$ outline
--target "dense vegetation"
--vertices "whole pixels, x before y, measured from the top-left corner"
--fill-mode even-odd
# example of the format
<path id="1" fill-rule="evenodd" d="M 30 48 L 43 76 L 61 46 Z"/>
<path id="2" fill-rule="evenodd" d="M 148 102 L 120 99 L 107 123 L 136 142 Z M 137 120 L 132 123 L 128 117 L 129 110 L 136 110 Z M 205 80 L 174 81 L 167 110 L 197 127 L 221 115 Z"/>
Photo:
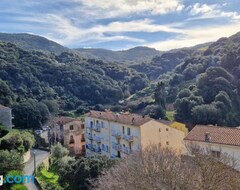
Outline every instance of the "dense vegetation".
<path id="1" fill-rule="evenodd" d="M 90 108 L 101 110 L 110 106 L 113 111 L 120 111 L 125 109 L 144 114 L 148 114 L 155 118 L 165 118 L 165 109 L 175 111 L 175 119 L 186 123 L 190 126 L 196 124 L 213 124 L 233 126 L 240 126 L 240 77 L 240 33 L 228 38 L 223 38 L 214 43 L 199 45 L 192 48 L 186 48 L 164 52 L 159 52 L 143 47 L 134 48 L 130 50 L 117 52 L 98 50 L 77 50 L 90 53 L 97 59 L 83 57 L 74 51 L 62 52 L 58 55 L 51 53 L 46 54 L 36 51 L 26 51 L 10 43 L 0 42 L 0 104 L 12 105 L 17 127 L 29 127 L 29 115 L 36 128 L 45 123 L 50 115 L 59 113 L 59 109 L 67 111 L 75 110 L 79 115 Z M 149 62 L 139 56 L 145 52 L 148 58 L 155 55 Z M 115 59 L 114 63 L 106 59 L 106 56 Z M 126 58 L 127 62 L 119 63 L 120 58 Z M 159 89 L 158 84 L 162 84 L 165 88 Z M 131 55 L 135 61 L 129 62 Z M 99 60 L 101 56 L 105 61 Z M 39 47 L 34 49 L 43 50 Z M 140 59 L 136 58 L 138 54 Z M 160 101 L 164 101 L 164 105 Z"/>
<path id="2" fill-rule="evenodd" d="M 240 95 L 239 91 L 240 77 L 240 33 L 238 33 L 229 38 L 223 38 L 212 44 L 206 49 L 187 57 L 182 63 L 177 65 L 172 71 L 159 76 L 158 81 L 163 82 L 166 87 L 166 94 L 161 96 L 166 99 L 166 104 L 172 108 L 173 103 L 176 111 L 175 118 L 177 121 L 181 121 L 188 124 L 190 127 L 196 124 L 214 124 L 229 126 L 240 126 Z M 158 88 L 156 83 L 149 88 L 147 88 L 137 93 L 130 99 L 128 104 L 137 103 L 143 99 L 148 101 L 144 103 L 147 105 L 151 104 L 154 99 L 154 94 Z M 144 106 L 139 109 L 139 111 L 144 110 Z"/>
<path id="3" fill-rule="evenodd" d="M 24 33 L 16 34 L 4 33 L 0 33 L 0 41 L 3 41 L 12 43 L 23 49 L 32 51 L 33 50 L 41 51 L 47 53 L 54 53 L 59 54 L 63 52 L 68 51 L 68 48 L 64 47 L 57 43 L 49 40 L 43 37 L 35 35 Z"/>
<path id="4" fill-rule="evenodd" d="M 23 130 L 20 131 L 15 129 L 9 129 L 2 126 L 0 126 L 0 167 L 1 175 L 4 175 L 4 177 L 8 176 L 23 175 L 23 154 L 27 151 L 31 149 L 34 144 L 34 137 L 30 132 Z M 5 184 L 1 187 L 4 189 L 16 190 L 19 189 L 23 190 L 27 190 L 27 188 L 22 184 Z"/>
<path id="5" fill-rule="evenodd" d="M 103 156 L 98 156 L 87 158 L 82 157 L 80 158 L 76 158 L 69 156 L 69 151 L 64 147 L 60 144 L 52 146 L 51 151 L 51 157 L 50 155 L 51 162 L 49 170 L 47 172 L 43 165 L 39 165 L 37 175 L 40 181 L 41 185 L 44 190 L 50 190 L 54 189 L 59 190 L 73 190 L 78 189 L 85 190 L 89 190 L 93 188 L 93 183 L 105 169 L 112 167 L 116 161 Z"/>
<path id="6" fill-rule="evenodd" d="M 65 52 L 59 55 L 48 55 L 37 51 L 30 52 L 23 50 L 12 44 L 8 43 L 0 42 L 0 91 L 1 103 L 5 105 L 14 105 L 14 112 L 18 113 L 22 112 L 18 107 L 25 107 L 27 109 L 30 99 L 32 99 L 31 104 L 35 101 L 42 102 L 40 111 L 36 110 L 34 112 L 41 112 L 41 110 L 46 110 L 43 104 L 47 105 L 45 101 L 56 101 L 62 110 L 71 110 L 83 105 L 110 104 L 114 103 L 147 86 L 148 80 L 146 76 L 131 69 L 117 65 L 117 64 L 106 63 L 93 59 L 85 60 L 78 56 L 77 54 Z M 23 127 L 23 125 L 17 122 L 16 127 Z M 44 116 L 41 116 L 40 122 L 45 120 Z M 21 115 L 28 115 L 24 111 Z M 34 105 L 31 107 L 40 107 Z M 24 116 L 23 119 L 28 120 Z M 47 116 L 47 113 L 42 114 Z"/>

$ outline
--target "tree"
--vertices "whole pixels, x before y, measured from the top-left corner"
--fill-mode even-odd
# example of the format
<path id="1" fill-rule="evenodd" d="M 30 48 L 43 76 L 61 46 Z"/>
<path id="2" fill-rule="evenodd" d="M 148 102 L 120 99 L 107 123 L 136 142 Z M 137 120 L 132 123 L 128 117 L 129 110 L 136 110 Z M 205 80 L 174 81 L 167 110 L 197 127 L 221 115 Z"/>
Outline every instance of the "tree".
<path id="1" fill-rule="evenodd" d="M 165 119 L 166 117 L 166 113 L 164 109 L 159 105 L 148 105 L 145 109 L 144 113 L 145 115 L 149 115 L 151 118 L 156 119 L 157 119 L 157 120 L 161 118 L 161 119 Z"/>
<path id="2" fill-rule="evenodd" d="M 87 190 L 92 188 L 93 183 L 96 179 L 105 169 L 109 168 L 113 165 L 115 161 L 106 157 L 102 156 L 98 156 L 100 157 L 82 158 L 76 159 L 76 161 L 62 167 L 61 168 L 59 172 L 59 182 L 62 187 L 67 190 L 72 190 L 76 189 Z"/>
<path id="3" fill-rule="evenodd" d="M 157 82 L 157 86 L 155 90 L 154 95 L 155 103 L 160 106 L 164 109 L 165 109 L 166 97 L 165 83 L 162 81 L 158 83 Z"/>
<path id="4" fill-rule="evenodd" d="M 143 152 L 136 153 L 128 157 L 106 171 L 99 177 L 97 183 L 95 183 L 95 189 L 100 190 L 127 190 L 125 189 L 134 190 L 162 189 L 167 190 L 217 190 L 236 190 L 240 188 L 239 172 L 235 170 L 228 165 L 231 158 L 224 157 L 217 159 L 207 152 L 200 152 L 192 156 L 183 156 L 176 154 L 173 150 L 159 147 L 160 146 L 151 145 L 142 151 Z"/>
<path id="5" fill-rule="evenodd" d="M 13 170 L 17 170 L 22 171 L 23 167 L 22 161 L 23 161 L 22 155 L 18 152 L 14 150 L 10 151 L 6 150 L 0 150 L 0 168 L 1 174 L 5 175 L 6 174 L 10 171 Z"/>
<path id="6" fill-rule="evenodd" d="M 17 128 L 27 128 L 27 129 L 31 128 L 35 129 L 39 128 L 46 122 L 49 117 L 49 113 L 48 109 L 46 105 L 42 103 L 38 103 L 37 101 L 30 99 L 28 101 L 20 102 L 22 103 L 17 103 L 13 105 L 13 113 L 15 117 L 14 119 L 14 123 Z"/>
<path id="7" fill-rule="evenodd" d="M 0 104 L 8 106 L 12 104 L 15 100 L 15 96 L 14 94 L 7 84 L 7 83 L 0 79 Z"/>

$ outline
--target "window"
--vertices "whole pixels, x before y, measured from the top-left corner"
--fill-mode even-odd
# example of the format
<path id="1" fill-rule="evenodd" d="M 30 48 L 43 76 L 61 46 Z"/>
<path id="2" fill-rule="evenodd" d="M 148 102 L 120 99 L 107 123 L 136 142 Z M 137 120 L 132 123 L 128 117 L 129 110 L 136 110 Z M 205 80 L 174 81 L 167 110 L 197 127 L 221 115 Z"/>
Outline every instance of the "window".
<path id="1" fill-rule="evenodd" d="M 60 130 L 63 131 L 63 125 L 61 123 L 60 128 Z"/>
<path id="2" fill-rule="evenodd" d="M 104 123 L 105 122 L 101 121 L 101 127 L 104 128 Z"/>
<path id="3" fill-rule="evenodd" d="M 105 151 L 105 146 L 106 145 L 102 144 L 102 150 Z"/>
<path id="4" fill-rule="evenodd" d="M 125 128 L 126 127 L 122 126 L 122 133 L 125 134 Z"/>
<path id="5" fill-rule="evenodd" d="M 167 131 L 170 129 L 166 128 L 166 132 Z"/>
<path id="6" fill-rule="evenodd" d="M 166 145 L 169 145 L 169 141 L 168 142 L 167 140 Z"/>
<path id="7" fill-rule="evenodd" d="M 161 132 L 161 129 L 159 127 L 159 132 Z"/>
<path id="8" fill-rule="evenodd" d="M 108 145 L 106 145 L 106 152 L 109 152 Z"/>
<path id="9" fill-rule="evenodd" d="M 74 144 L 74 139 L 72 134 L 70 137 L 69 145 L 70 144 Z"/>
<path id="10" fill-rule="evenodd" d="M 81 124 L 81 129 L 84 129 L 84 124 Z"/>
<path id="11" fill-rule="evenodd" d="M 90 127 L 93 128 L 93 121 L 90 122 Z"/>
<path id="12" fill-rule="evenodd" d="M 85 140 L 85 135 L 83 134 L 81 134 L 81 142 L 84 142 Z"/>
<path id="13" fill-rule="evenodd" d="M 219 151 L 214 151 L 212 150 L 211 152 L 213 157 L 220 158 L 221 152 Z"/>
<path id="14" fill-rule="evenodd" d="M 129 128 L 127 128 L 127 135 L 131 135 L 131 129 Z"/>
<path id="15" fill-rule="evenodd" d="M 70 130 L 73 130 L 74 126 L 72 125 L 70 125 Z"/>

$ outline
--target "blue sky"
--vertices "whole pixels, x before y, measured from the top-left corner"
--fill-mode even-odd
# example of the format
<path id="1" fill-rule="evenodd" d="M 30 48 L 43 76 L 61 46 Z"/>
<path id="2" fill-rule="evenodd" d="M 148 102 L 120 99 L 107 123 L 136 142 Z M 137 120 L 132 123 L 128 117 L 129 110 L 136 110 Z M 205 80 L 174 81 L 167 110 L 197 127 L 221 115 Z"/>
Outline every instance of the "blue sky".
<path id="1" fill-rule="evenodd" d="M 240 31 L 240 4 L 239 0 L 231 0 L 227 1 L 217 0 L 204 0 L 200 1 L 190 0 L 0 0 L 0 32 L 15 33 L 30 33 L 43 36 L 71 48 L 81 47 L 90 48 L 102 48 L 118 50 L 121 49 L 127 49 L 136 46 L 147 46 L 162 50 L 166 50 L 192 46 L 198 44 L 216 40 L 221 37 L 226 37 Z"/>

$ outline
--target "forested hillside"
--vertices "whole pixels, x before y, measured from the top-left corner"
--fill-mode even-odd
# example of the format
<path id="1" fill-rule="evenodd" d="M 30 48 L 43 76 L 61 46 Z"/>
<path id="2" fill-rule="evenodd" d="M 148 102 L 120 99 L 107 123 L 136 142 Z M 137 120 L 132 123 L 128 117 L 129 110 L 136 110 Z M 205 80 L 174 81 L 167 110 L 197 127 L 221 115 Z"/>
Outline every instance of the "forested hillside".
<path id="1" fill-rule="evenodd" d="M 162 74 L 157 81 L 161 81 L 165 86 L 165 92 L 162 97 L 166 102 L 167 105 L 174 104 L 175 110 L 175 119 L 187 123 L 191 126 L 195 124 L 214 124 L 232 126 L 240 126 L 240 32 L 228 38 L 222 38 L 212 44 L 204 51 L 200 51 L 187 57 L 170 72 Z M 148 100 L 150 102 L 143 104 L 146 106 L 150 104 L 151 105 L 154 100 L 153 95 L 157 88 L 155 84 L 133 96 L 134 102 L 138 102 L 142 99 Z M 155 69 L 149 69 L 150 73 L 156 71 L 158 67 Z M 165 64 L 171 68 L 171 64 Z M 130 100 L 129 104 L 132 104 Z"/>
<path id="2" fill-rule="evenodd" d="M 82 56 L 74 51 L 65 51 L 57 53 L 44 53 L 44 51 L 29 51 L 11 43 L 0 42 L 0 104 L 13 106 L 18 113 L 21 113 L 21 105 L 26 110 L 33 110 L 38 108 L 38 117 L 43 124 L 47 117 L 47 112 L 54 112 L 59 105 L 60 110 L 80 110 L 80 112 L 86 108 L 96 106 L 102 109 L 114 105 L 114 109 L 120 111 L 123 109 L 150 115 L 155 118 L 165 118 L 165 109 L 169 109 L 175 112 L 175 119 L 186 123 L 190 126 L 196 124 L 213 124 L 233 126 L 240 126 L 240 32 L 228 38 L 222 38 L 215 42 L 196 46 L 191 48 L 183 48 L 161 53 L 153 58 L 147 63 L 145 59 L 136 62 L 137 55 L 144 57 L 144 51 L 147 57 L 153 54 L 156 50 L 143 47 L 139 47 L 124 51 L 124 55 L 121 59 L 125 56 L 128 61 L 123 63 L 100 60 L 98 56 L 91 58 L 87 56 Z M 27 39 L 23 44 L 27 43 L 29 47 L 36 46 Z M 131 52 L 135 62 L 129 62 L 131 57 Z M 103 54 L 107 52 L 109 54 L 114 51 L 106 50 Z M 112 59 L 116 55 L 108 56 Z"/>
<path id="3" fill-rule="evenodd" d="M 49 54 L 49 55 L 36 51 L 28 52 L 10 43 L 0 42 L 0 70 L 1 88 L 5 88 L 8 95 L 3 99 L 1 99 L 1 103 L 6 104 L 11 104 L 14 102 L 20 102 L 30 98 L 39 101 L 47 99 L 53 99 L 58 101 L 62 109 L 66 110 L 75 109 L 81 105 L 109 104 L 114 103 L 145 87 L 148 83 L 147 77 L 143 74 L 137 72 L 133 70 L 122 67 L 116 64 L 105 63 L 101 61 L 97 61 L 93 59 L 85 60 L 78 56 L 77 54 L 65 52 L 59 55 Z"/>
<path id="4" fill-rule="evenodd" d="M 122 64 L 127 66 L 133 64 L 144 62 L 149 62 L 153 57 L 161 55 L 162 52 L 159 51 L 153 48 L 143 47 L 135 47 L 127 50 L 123 50 L 115 51 L 104 49 L 100 49 L 88 48 L 90 49 L 80 48 L 76 49 L 79 53 L 81 55 L 84 57 L 96 58 L 97 59 L 103 60 L 107 62 L 114 62 Z"/>
<path id="5" fill-rule="evenodd" d="M 14 44 L 23 49 L 31 51 L 34 50 L 41 51 L 47 53 L 54 53 L 58 54 L 67 51 L 69 51 L 69 49 L 57 43 L 40 36 L 24 33 L 15 34 L 5 33 L 0 33 L 0 41 L 9 42 Z"/>

